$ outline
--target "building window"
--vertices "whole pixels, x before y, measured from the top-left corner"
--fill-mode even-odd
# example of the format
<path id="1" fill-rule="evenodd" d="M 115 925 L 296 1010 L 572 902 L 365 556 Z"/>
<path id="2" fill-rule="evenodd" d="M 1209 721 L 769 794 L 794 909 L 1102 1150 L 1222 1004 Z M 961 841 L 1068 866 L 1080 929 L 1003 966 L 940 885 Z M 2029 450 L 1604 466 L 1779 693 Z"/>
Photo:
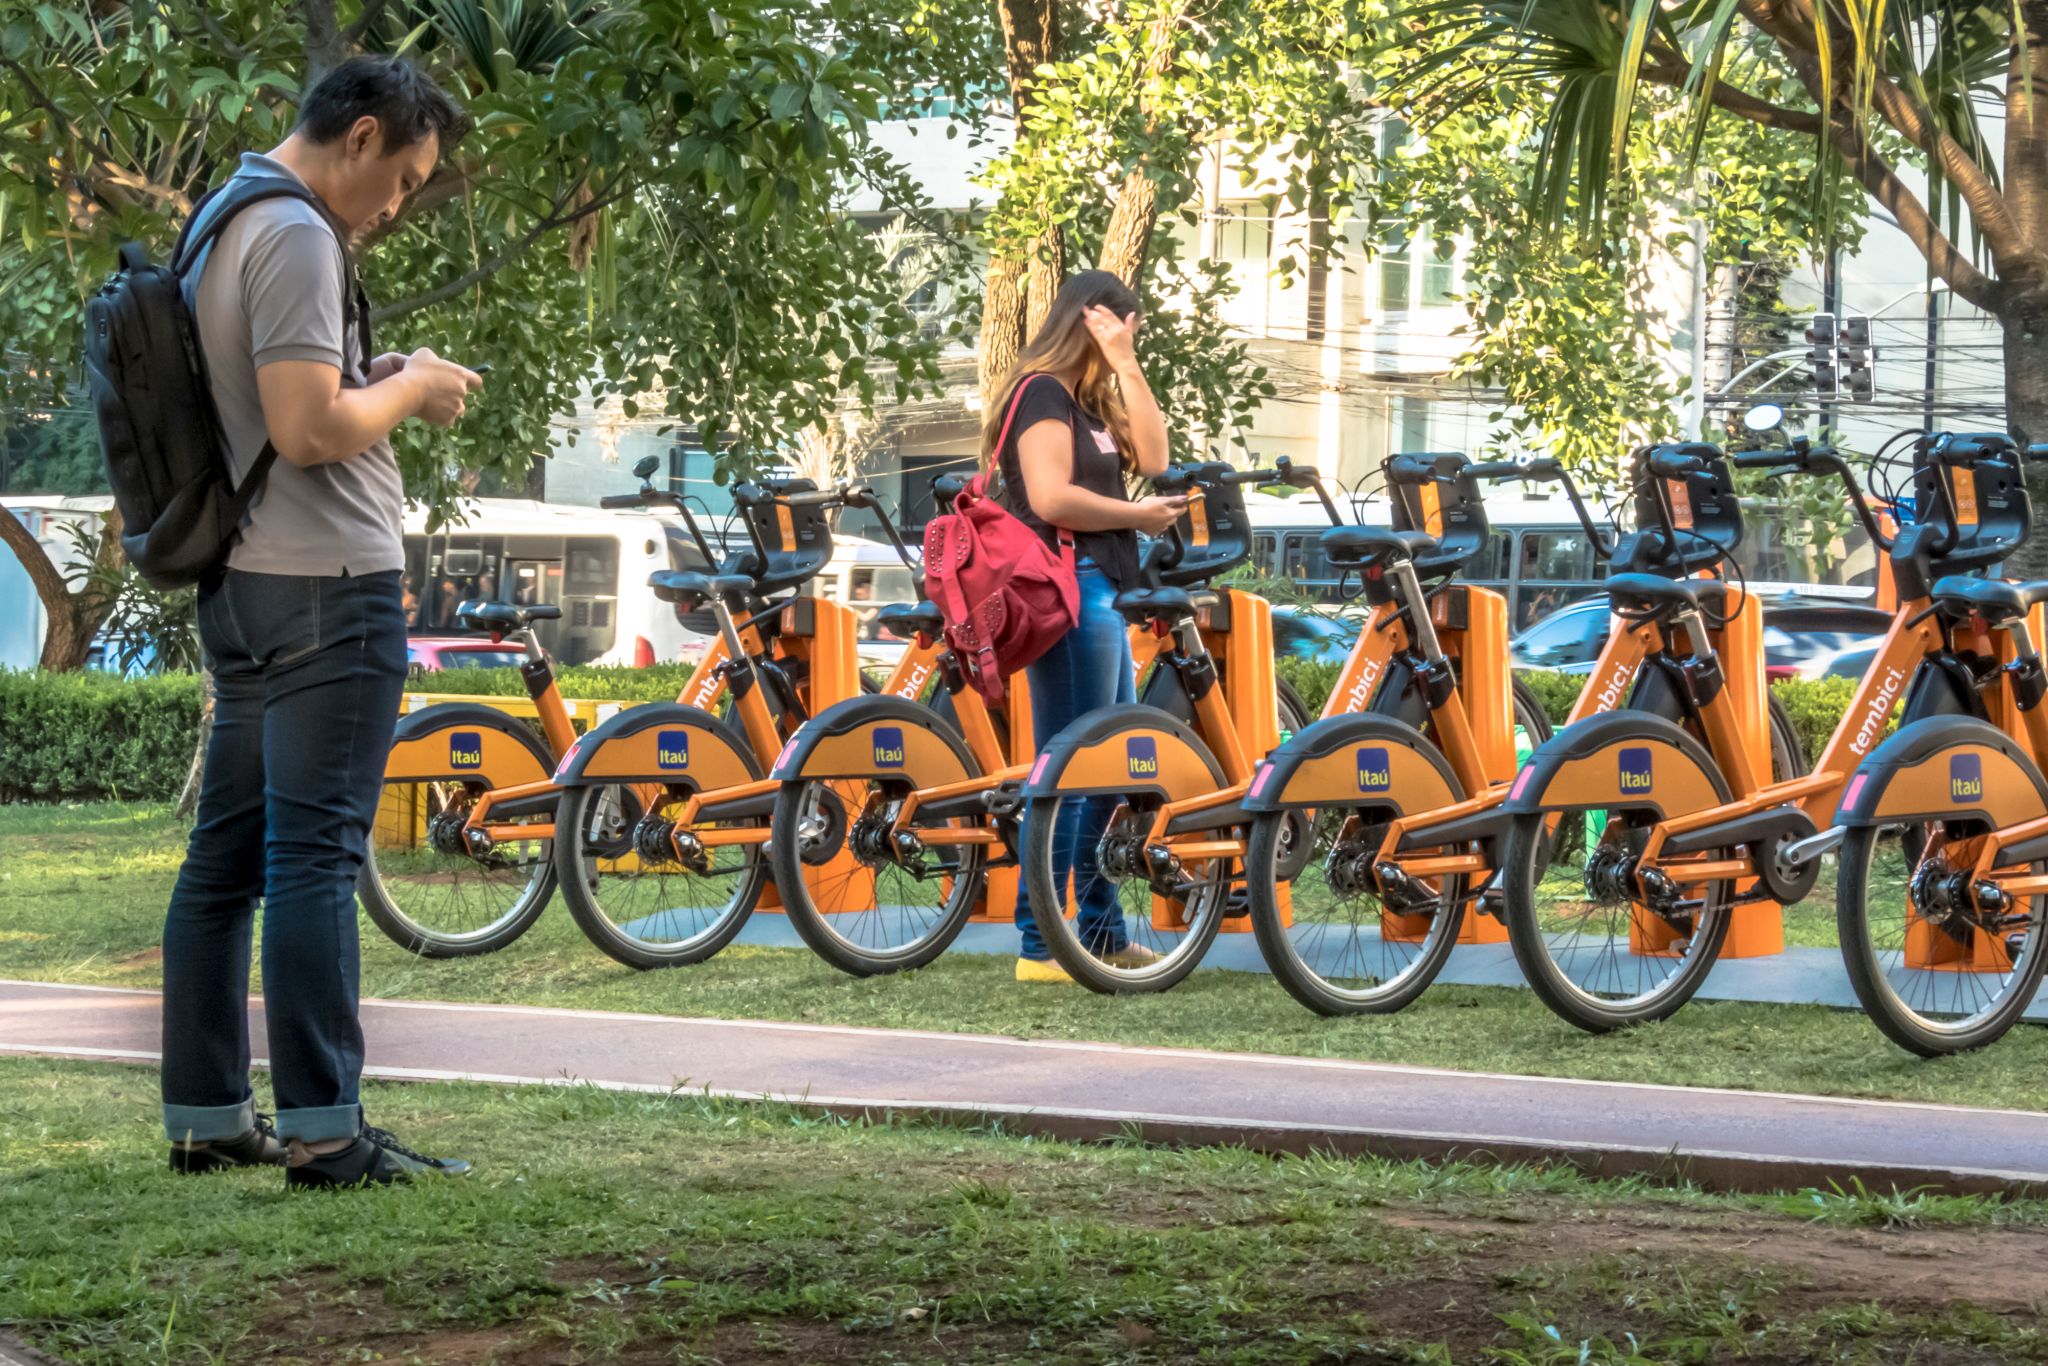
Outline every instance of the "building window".
<path id="1" fill-rule="evenodd" d="M 1452 238 L 1434 238 L 1428 255 L 1422 267 L 1421 306 L 1426 307 L 1448 307 L 1454 302 L 1456 244 Z"/>
<path id="2" fill-rule="evenodd" d="M 1393 401 L 1392 422 L 1393 454 L 1428 452 L 1430 448 L 1430 399 L 1411 396 L 1400 396 Z"/>
<path id="3" fill-rule="evenodd" d="M 1379 298 L 1382 313 L 1405 313 L 1410 308 L 1412 241 L 1403 234 L 1395 233 L 1381 239 L 1378 268 Z"/>

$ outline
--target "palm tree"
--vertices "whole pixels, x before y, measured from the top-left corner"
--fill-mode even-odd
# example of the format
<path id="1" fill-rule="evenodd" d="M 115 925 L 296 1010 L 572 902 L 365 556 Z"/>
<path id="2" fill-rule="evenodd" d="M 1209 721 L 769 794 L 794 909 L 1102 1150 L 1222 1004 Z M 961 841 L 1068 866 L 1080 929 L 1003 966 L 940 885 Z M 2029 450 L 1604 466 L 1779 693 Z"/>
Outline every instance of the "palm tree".
<path id="1" fill-rule="evenodd" d="M 1535 82 L 1551 104 L 1531 192 L 1552 221 L 1575 213 L 1597 221 L 1610 194 L 1627 194 L 1629 128 L 1643 87 L 1665 87 L 1687 99 L 1694 115 L 1694 148 L 1708 119 L 1735 118 L 1815 137 L 1826 169 L 1852 178 L 1894 220 L 1923 256 L 1931 275 L 1999 321 L 2003 331 L 2008 419 L 2015 433 L 2048 440 L 2048 112 L 2048 2 L 1966 0 L 1392 0 L 1419 57 L 1405 68 L 1395 92 L 1424 126 L 1497 82 Z M 2003 112 L 2002 146 L 1978 116 L 1989 105 Z M 1906 156 L 1927 173 L 1924 195 L 1899 172 Z M 1827 194 L 1838 177 L 1823 175 L 1818 193 Z"/>

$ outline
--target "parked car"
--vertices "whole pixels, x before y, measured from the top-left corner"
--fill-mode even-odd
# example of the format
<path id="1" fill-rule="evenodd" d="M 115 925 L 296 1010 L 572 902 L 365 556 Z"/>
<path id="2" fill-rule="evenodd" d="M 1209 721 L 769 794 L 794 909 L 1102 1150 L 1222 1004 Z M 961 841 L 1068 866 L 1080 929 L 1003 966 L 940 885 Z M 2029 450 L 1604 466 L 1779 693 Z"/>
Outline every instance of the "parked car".
<path id="1" fill-rule="evenodd" d="M 1361 629 L 1361 619 L 1354 615 L 1333 615 L 1324 611 L 1282 605 L 1274 607 L 1271 618 L 1276 657 L 1290 657 L 1318 663 L 1341 663 L 1348 655 Z"/>
<path id="2" fill-rule="evenodd" d="M 1766 601 L 1763 612 L 1763 637 L 1767 676 L 1773 681 L 1811 675 L 1816 662 L 1874 643 L 1891 626 L 1892 614 L 1877 608 L 1827 599 L 1785 597 Z M 1510 657 L 1515 668 L 1546 669 L 1571 674 L 1589 673 L 1607 639 L 1610 625 L 1609 606 L 1604 597 L 1574 603 L 1535 623 L 1510 641 Z"/>
<path id="3" fill-rule="evenodd" d="M 408 666 L 414 672 L 429 672 L 465 668 L 473 669 L 515 667 L 523 661 L 524 655 L 521 647 L 508 643 L 495 643 L 485 636 L 435 635 L 416 635 L 408 638 Z"/>

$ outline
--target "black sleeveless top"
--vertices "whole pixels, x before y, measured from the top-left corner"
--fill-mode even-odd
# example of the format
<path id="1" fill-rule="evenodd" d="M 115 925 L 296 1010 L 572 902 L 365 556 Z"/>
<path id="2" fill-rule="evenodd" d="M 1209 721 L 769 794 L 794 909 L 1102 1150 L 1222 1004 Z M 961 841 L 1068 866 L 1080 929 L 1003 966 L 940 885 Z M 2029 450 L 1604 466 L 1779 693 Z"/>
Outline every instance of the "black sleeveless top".
<path id="1" fill-rule="evenodd" d="M 996 456 L 1003 484 L 1005 506 L 1057 550 L 1055 528 L 1032 510 L 1018 460 L 1018 440 L 1033 424 L 1050 419 L 1069 424 L 1073 438 L 1073 483 L 1100 496 L 1128 502 L 1129 496 L 1116 444 L 1108 428 L 1078 403 L 1056 377 L 1037 372 L 1020 379 L 1021 396 L 1015 389 L 1007 400 L 1016 402 L 1008 434 Z M 1072 532 L 1078 557 L 1090 558 L 1119 590 L 1140 586 L 1137 532 L 1127 529 Z"/>

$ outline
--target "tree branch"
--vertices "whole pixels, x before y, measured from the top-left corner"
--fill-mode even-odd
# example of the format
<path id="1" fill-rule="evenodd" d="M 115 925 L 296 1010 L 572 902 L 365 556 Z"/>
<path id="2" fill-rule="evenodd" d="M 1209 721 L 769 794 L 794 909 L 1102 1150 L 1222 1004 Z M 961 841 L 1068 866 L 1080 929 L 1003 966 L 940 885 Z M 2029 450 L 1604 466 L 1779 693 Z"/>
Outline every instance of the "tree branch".
<path id="1" fill-rule="evenodd" d="M 1873 74 L 1872 99 L 1882 118 L 1931 160 L 1942 176 L 1955 186 L 1968 207 L 1973 225 L 1990 246 L 1995 261 L 2017 261 L 2031 251 L 2031 244 L 2012 218 L 1995 183 L 1960 144 L 1940 128 L 1928 112 L 1881 69 Z M 1819 49 L 1811 11 L 1805 0 L 1738 0 L 1744 16 L 1780 46 L 1796 74 L 1818 106 L 1823 103 Z M 1853 82 L 1838 72 L 1831 72 L 1830 92 L 1835 106 L 1827 111 L 1832 124 L 1831 136 L 1837 136 L 1845 121 L 1858 122 L 1848 96 Z M 1868 155 L 1868 146 L 1859 129 L 1856 137 Z"/>
<path id="2" fill-rule="evenodd" d="M 45 550 L 11 509 L 0 508 L 0 540 L 10 548 L 28 576 L 52 624 L 70 620 L 73 610 L 69 586 Z"/>
<path id="3" fill-rule="evenodd" d="M 368 32 L 376 23 L 387 6 L 387 0 L 365 0 L 358 18 L 341 33 L 341 42 L 347 47 L 352 48 L 358 46 Z"/>
<path id="4" fill-rule="evenodd" d="M 410 298 L 372 310 L 372 323 L 381 323 L 453 298 L 523 255 L 537 241 L 548 233 L 588 217 L 618 202 L 631 192 L 631 181 L 621 181 L 590 201 L 579 205 L 574 212 L 563 213 L 560 206 L 568 200 L 558 200 L 553 210 L 526 232 L 495 254 L 460 276 Z"/>
<path id="5" fill-rule="evenodd" d="M 1820 116 L 1815 112 L 1796 109 L 1764 100 L 1718 80 L 1713 87 L 1711 100 L 1715 107 L 1753 122 L 1787 131 L 1817 135 L 1821 126 Z M 1675 90 L 1684 88 L 1691 75 L 1690 65 L 1661 64 L 1644 66 L 1641 75 L 1643 80 Z"/>

